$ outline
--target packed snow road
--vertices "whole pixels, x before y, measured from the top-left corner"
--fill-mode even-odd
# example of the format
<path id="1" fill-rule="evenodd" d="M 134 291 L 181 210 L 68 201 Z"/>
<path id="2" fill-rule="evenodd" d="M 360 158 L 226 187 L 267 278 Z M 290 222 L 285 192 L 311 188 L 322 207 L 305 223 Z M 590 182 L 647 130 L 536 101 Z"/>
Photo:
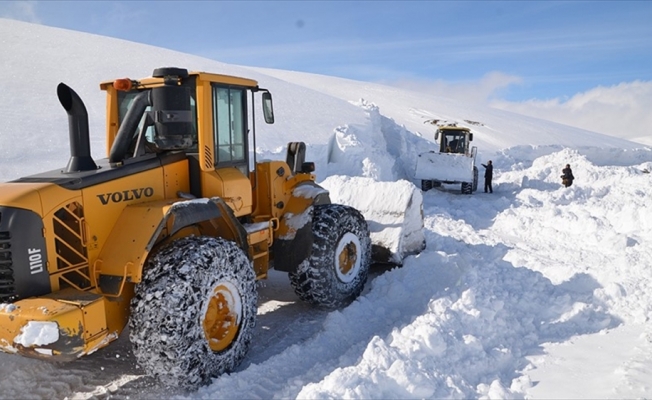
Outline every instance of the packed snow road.
<path id="1" fill-rule="evenodd" d="M 87 399 L 92 398 L 163 398 L 176 394 L 188 394 L 180 390 L 166 387 L 144 375 L 138 367 L 129 342 L 129 333 L 127 329 L 117 341 L 93 354 L 69 363 L 58 363 L 54 364 L 6 354 L 0 354 L 0 398 L 12 399 L 49 398 Z M 319 311 L 298 300 L 289 283 L 287 274 L 273 271 L 269 279 L 259 283 L 259 317 L 251 351 L 239 370 L 245 370 L 253 363 L 261 362 L 274 355 L 285 351 L 291 344 L 305 340 L 318 331 L 328 312 Z M 9 363 L 13 368 L 5 368 Z"/>

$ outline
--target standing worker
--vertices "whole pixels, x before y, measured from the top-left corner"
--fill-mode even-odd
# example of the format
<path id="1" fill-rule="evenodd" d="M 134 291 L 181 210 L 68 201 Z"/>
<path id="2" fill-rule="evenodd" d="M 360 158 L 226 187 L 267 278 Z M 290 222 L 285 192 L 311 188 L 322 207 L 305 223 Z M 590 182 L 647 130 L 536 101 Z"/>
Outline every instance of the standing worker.
<path id="1" fill-rule="evenodd" d="M 572 185 L 574 178 L 571 168 L 569 164 L 566 164 L 566 166 L 562 171 L 563 175 L 561 175 L 562 181 L 562 185 L 563 183 L 564 187 L 568 187 Z"/>
<path id="2" fill-rule="evenodd" d="M 490 159 L 487 164 L 481 164 L 485 169 L 485 175 L 484 173 L 485 180 L 484 191 L 485 193 L 490 192 L 488 193 L 493 193 L 492 185 L 493 169 L 492 161 Z"/>

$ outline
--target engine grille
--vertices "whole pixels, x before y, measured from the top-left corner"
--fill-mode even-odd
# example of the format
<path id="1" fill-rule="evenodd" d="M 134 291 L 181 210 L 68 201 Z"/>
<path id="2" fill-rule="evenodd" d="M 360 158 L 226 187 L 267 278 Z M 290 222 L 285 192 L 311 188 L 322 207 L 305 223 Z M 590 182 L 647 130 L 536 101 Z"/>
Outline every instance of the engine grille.
<path id="1" fill-rule="evenodd" d="M 13 267 L 10 238 L 9 232 L 0 232 L 0 301 L 5 302 L 12 301 L 16 291 L 15 286 L 15 281 L 13 271 Z"/>
<path id="2" fill-rule="evenodd" d="M 53 224 L 55 239 L 56 261 L 56 270 L 52 272 L 52 276 L 56 278 L 60 289 L 71 287 L 81 290 L 85 290 L 91 288 L 91 280 L 89 276 L 89 271 L 87 249 L 84 240 L 84 214 L 82 205 L 76 202 L 72 202 L 60 209 L 54 213 Z"/>

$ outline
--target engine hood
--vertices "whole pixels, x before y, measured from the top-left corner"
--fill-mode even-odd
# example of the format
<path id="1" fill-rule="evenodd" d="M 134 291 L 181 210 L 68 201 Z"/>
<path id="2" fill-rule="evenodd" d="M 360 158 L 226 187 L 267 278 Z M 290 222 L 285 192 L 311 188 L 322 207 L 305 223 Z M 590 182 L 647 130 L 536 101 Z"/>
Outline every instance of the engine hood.
<path id="1" fill-rule="evenodd" d="M 42 203 L 41 198 L 40 191 L 51 185 L 50 183 L 0 183 L 0 206 L 31 210 L 41 216 L 43 215 Z"/>

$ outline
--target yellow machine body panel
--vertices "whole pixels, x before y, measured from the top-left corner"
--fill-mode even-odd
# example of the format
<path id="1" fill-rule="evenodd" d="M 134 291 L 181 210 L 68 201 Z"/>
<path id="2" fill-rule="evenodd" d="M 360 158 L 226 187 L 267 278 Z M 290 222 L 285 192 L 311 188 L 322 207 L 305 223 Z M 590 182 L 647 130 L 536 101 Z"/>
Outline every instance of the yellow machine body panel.
<path id="1" fill-rule="evenodd" d="M 252 214 L 252 191 L 251 184 L 248 178 L 235 168 L 224 168 L 215 170 L 202 172 L 201 177 L 202 191 L 205 197 L 221 197 L 232 209 L 237 217 Z"/>
<path id="2" fill-rule="evenodd" d="M 35 358 L 63 360 L 71 360 L 93 352 L 117 338 L 121 329 L 122 316 L 127 312 L 128 306 L 124 301 L 111 301 L 102 296 L 89 292 L 79 292 L 73 289 L 64 289 L 46 297 L 25 299 L 14 303 L 0 306 L 0 318 L 3 322 L 0 326 L 0 348 L 7 352 L 16 353 Z M 107 316 L 113 317 L 110 321 Z"/>
<path id="3" fill-rule="evenodd" d="M 42 212 L 41 199 L 39 193 L 39 189 L 49 186 L 47 183 L 0 183 L 0 192 L 2 195 L 2 203 L 8 206 L 32 210 L 40 214 Z"/>
<path id="4" fill-rule="evenodd" d="M 124 213 L 129 206 L 154 201 L 167 205 L 178 201 L 177 193 L 189 191 L 187 160 L 121 177 L 78 190 L 70 190 L 53 183 L 2 183 L 3 206 L 27 209 L 38 215 L 44 225 L 41 231 L 46 251 L 30 255 L 30 259 L 47 253 L 47 259 L 32 262 L 33 268 L 46 268 L 52 293 L 69 293 L 64 304 L 60 300 L 24 299 L 11 304 L 12 313 L 7 313 L 8 306 L 0 307 L 0 348 L 11 349 L 17 332 L 21 331 L 20 324 L 30 321 L 53 321 L 59 324 L 62 337 L 66 337 L 66 345 L 50 351 L 47 347 L 26 347 L 18 351 L 32 357 L 53 357 L 59 359 L 87 353 L 115 339 L 123 329 L 129 314 L 128 304 L 133 292 L 133 282 L 139 282 L 143 258 L 147 255 L 145 248 L 161 220 L 165 210 L 160 208 L 154 218 L 146 218 L 147 213 Z M 97 285 L 97 276 L 103 267 L 111 272 L 107 265 L 119 271 L 118 275 L 127 275 L 129 279 L 121 281 L 119 296 L 103 297 Z M 79 326 L 90 332 L 96 330 L 93 326 L 105 326 L 100 336 L 77 332 Z M 79 300 L 93 295 L 96 300 L 91 303 Z M 38 304 L 42 304 L 42 310 L 49 310 L 46 314 L 39 310 Z M 117 244 L 119 238 L 126 239 Z"/>
<path id="5" fill-rule="evenodd" d="M 111 295 L 119 295 L 122 291 L 122 285 L 126 282 L 139 283 L 142 276 L 142 265 L 149 251 L 148 245 L 157 229 L 163 220 L 167 210 L 176 200 L 161 200 L 152 202 L 137 204 L 125 208 L 119 216 L 109 237 L 97 258 L 93 263 L 95 280 L 100 274 L 126 278 L 120 281 L 120 285 L 114 293 L 107 293 Z M 124 232 L 129 232 L 128 236 Z"/>
<path id="6" fill-rule="evenodd" d="M 314 182 L 315 176 L 311 174 L 302 174 L 292 175 L 289 170 L 287 163 L 280 161 L 268 161 L 257 164 L 256 169 L 255 183 L 257 187 L 256 193 L 256 207 L 253 214 L 254 220 L 280 219 L 288 214 L 296 215 L 303 212 L 313 203 L 313 197 L 303 197 L 294 195 L 293 190 L 302 184 L 308 182 Z M 281 230 L 276 235 L 281 235 L 285 233 Z M 322 189 L 321 193 L 327 194 L 326 190 Z"/>
<path id="7" fill-rule="evenodd" d="M 128 176 L 88 188 L 83 190 L 83 203 L 85 208 L 89 257 L 91 261 L 98 257 L 99 253 L 106 242 L 124 208 L 130 204 L 165 199 L 165 184 L 163 178 L 163 171 L 159 168 Z"/>

